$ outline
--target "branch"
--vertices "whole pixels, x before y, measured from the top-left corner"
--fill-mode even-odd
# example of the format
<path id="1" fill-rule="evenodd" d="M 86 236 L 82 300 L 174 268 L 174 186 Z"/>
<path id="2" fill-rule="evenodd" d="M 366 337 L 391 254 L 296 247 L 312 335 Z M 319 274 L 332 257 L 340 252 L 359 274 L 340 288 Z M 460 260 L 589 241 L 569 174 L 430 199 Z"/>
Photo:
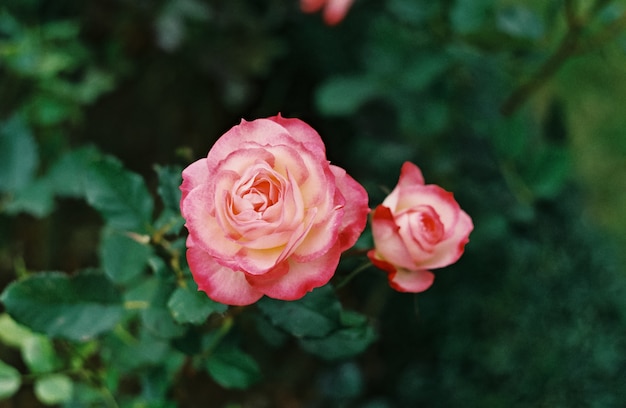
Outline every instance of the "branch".
<path id="1" fill-rule="evenodd" d="M 577 18 L 574 7 L 574 0 L 565 0 L 565 13 L 568 25 L 568 31 L 554 54 L 549 58 L 544 63 L 529 81 L 516 88 L 502 104 L 500 110 L 503 115 L 508 116 L 512 114 L 538 89 L 554 75 L 570 57 L 580 55 L 594 50 L 614 39 L 618 34 L 626 28 L 626 12 L 588 40 L 581 39 L 584 28 L 584 22 L 596 14 L 607 4 L 609 0 L 598 0 L 590 10 L 589 14 L 586 19 Z"/>
<path id="2" fill-rule="evenodd" d="M 533 93 L 552 77 L 569 57 L 577 53 L 579 35 L 582 27 L 576 26 L 569 29 L 566 35 L 561 42 L 557 50 L 540 68 L 531 78 L 529 81 L 515 89 L 505 101 L 502 105 L 500 110 L 503 115 L 507 116 L 513 114 L 528 98 Z"/>

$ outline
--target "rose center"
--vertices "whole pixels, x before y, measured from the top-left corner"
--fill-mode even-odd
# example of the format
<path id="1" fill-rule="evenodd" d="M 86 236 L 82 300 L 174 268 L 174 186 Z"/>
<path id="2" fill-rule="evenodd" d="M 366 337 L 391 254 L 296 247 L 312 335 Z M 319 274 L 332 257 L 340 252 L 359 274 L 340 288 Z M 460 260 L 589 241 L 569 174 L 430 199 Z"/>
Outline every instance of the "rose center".
<path id="1" fill-rule="evenodd" d="M 233 214 L 238 215 L 244 215 L 245 218 L 250 218 L 261 219 L 267 209 L 271 207 L 279 201 L 280 197 L 280 182 L 272 175 L 263 172 L 255 176 L 239 186 L 236 190 L 234 195 L 235 197 L 233 209 Z"/>
<path id="2" fill-rule="evenodd" d="M 444 226 L 435 210 L 431 206 L 423 205 L 412 209 L 409 214 L 409 228 L 412 239 L 418 243 L 424 250 L 429 250 L 443 239 L 445 232 Z"/>

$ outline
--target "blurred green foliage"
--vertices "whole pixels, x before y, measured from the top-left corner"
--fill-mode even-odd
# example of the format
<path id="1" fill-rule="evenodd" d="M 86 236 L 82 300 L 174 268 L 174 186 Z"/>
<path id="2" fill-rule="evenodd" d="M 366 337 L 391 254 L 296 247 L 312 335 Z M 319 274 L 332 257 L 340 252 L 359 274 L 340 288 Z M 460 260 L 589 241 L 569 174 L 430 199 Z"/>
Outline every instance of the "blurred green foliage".
<path id="1" fill-rule="evenodd" d="M 154 2 L 11 0 L 0 4 L 0 284 L 3 313 L 0 317 L 0 400 L 0 406 L 221 407 L 620 407 L 626 400 L 626 260 L 619 248 L 626 243 L 626 107 L 625 2 L 602 0 L 358 0 L 339 27 L 325 27 L 318 15 L 301 15 L 296 0 L 163 0 Z M 419 296 L 392 292 L 383 273 L 369 268 L 343 287 L 341 283 L 361 262 L 344 258 L 334 282 L 336 294 L 328 286 L 293 304 L 264 299 L 255 307 L 229 310 L 196 292 L 184 262 L 184 236 L 178 211 L 180 168 L 205 154 L 216 139 L 237 121 L 280 113 L 308 121 L 325 138 L 329 159 L 347 169 L 370 193 L 370 207 L 380 203 L 397 180 L 401 164 L 409 159 L 421 167 L 427 180 L 451 191 L 476 224 L 463 258 L 454 266 L 436 272 L 435 286 Z M 356 247 L 366 250 L 371 244 L 367 231 Z"/>

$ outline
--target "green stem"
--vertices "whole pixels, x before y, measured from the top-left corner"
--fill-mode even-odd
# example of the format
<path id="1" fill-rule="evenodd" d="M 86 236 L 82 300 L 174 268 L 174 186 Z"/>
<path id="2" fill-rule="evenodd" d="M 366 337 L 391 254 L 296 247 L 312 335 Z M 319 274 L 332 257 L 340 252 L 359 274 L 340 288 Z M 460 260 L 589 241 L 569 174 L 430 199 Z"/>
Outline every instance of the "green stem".
<path id="1" fill-rule="evenodd" d="M 229 332 L 232 328 L 234 323 L 234 318 L 231 316 L 227 316 L 223 321 L 215 337 L 204 352 L 202 354 L 203 357 L 206 358 L 210 356 L 215 350 L 219 345 L 222 340 Z"/>
<path id="2" fill-rule="evenodd" d="M 340 283 L 336 285 L 336 290 L 338 290 L 342 288 L 346 285 L 355 277 L 360 273 L 365 270 L 371 266 L 372 266 L 371 262 L 368 261 L 368 262 L 358 267 L 345 277 Z"/>

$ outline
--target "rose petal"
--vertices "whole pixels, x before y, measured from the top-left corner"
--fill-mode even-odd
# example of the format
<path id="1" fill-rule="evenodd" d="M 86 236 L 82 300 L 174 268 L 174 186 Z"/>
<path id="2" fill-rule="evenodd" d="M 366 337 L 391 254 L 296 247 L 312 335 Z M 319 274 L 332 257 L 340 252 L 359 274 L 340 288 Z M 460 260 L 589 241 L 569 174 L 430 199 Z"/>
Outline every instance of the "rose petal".
<path id="1" fill-rule="evenodd" d="M 209 177 L 209 174 L 206 159 L 201 159 L 192 163 L 183 170 L 182 175 L 183 180 L 180 189 L 182 193 L 181 200 L 181 205 L 188 193 L 193 189 L 198 186 L 206 183 Z"/>
<path id="2" fill-rule="evenodd" d="M 410 271 L 399 267 L 396 272 L 388 275 L 390 286 L 396 290 L 402 292 L 418 293 L 427 290 L 432 284 L 434 280 L 434 274 L 427 270 Z"/>
<path id="3" fill-rule="evenodd" d="M 401 188 L 403 189 L 411 186 L 420 185 L 424 185 L 425 183 L 421 170 L 414 164 L 410 162 L 405 162 L 402 167 L 399 179 L 397 184 L 390 194 L 385 199 L 382 204 L 391 209 L 395 212 L 397 207 Z"/>
<path id="4" fill-rule="evenodd" d="M 205 292 L 212 299 L 217 302 L 229 305 L 243 306 L 251 304 L 259 300 L 264 294 L 253 287 L 247 282 L 244 272 L 235 271 L 219 264 L 207 253 L 195 247 L 192 247 L 187 249 L 187 257 L 191 272 L 199 289 Z"/>
<path id="5" fill-rule="evenodd" d="M 285 118 L 280 114 L 267 119 L 270 120 L 282 126 L 293 138 L 299 142 L 317 157 L 325 157 L 325 146 L 322 139 L 317 131 L 316 131 L 310 126 L 301 120 L 296 118 Z"/>
<path id="6" fill-rule="evenodd" d="M 445 190 L 437 185 L 411 185 L 399 190 L 397 206 L 393 209 L 394 215 L 417 206 L 430 206 L 435 210 L 444 226 L 452 226 L 456 224 L 458 215 L 461 210 L 452 193 Z M 446 227 L 446 239 L 450 232 Z M 384 200 L 382 205 L 386 205 Z"/>
<path id="7" fill-rule="evenodd" d="M 301 0 L 300 3 L 301 10 L 306 13 L 312 13 L 317 11 L 321 9 L 326 1 L 327 0 Z"/>
<path id="8" fill-rule="evenodd" d="M 365 228 L 367 223 L 367 216 L 370 210 L 368 206 L 368 195 L 364 187 L 347 174 L 345 170 L 331 164 L 330 168 L 335 176 L 337 187 L 345 199 L 344 212 L 340 229 L 339 238 L 340 249 L 344 251 L 352 247 L 356 242 Z"/>
<path id="9" fill-rule="evenodd" d="M 241 247 L 228 239 L 223 228 L 219 224 L 213 215 L 209 212 L 207 203 L 212 202 L 207 185 L 202 185 L 189 192 L 181 207 L 182 214 L 186 221 L 186 226 L 193 241 L 195 246 L 203 249 L 216 259 L 217 257 L 224 266 L 236 267 L 234 261 L 234 257 L 241 249 Z"/>
<path id="10" fill-rule="evenodd" d="M 456 224 L 450 227 L 453 233 L 444 241 L 437 245 L 434 251 L 430 257 L 422 262 L 417 263 L 418 268 L 431 269 L 445 267 L 457 261 L 463 253 L 465 245 L 469 242 L 469 235 L 473 229 L 473 224 L 471 219 L 468 214 L 460 210 Z"/>
<path id="11" fill-rule="evenodd" d="M 354 0 L 328 0 L 324 12 L 324 21 L 329 25 L 335 25 L 339 23 L 346 15 Z"/>
<path id="12" fill-rule="evenodd" d="M 380 204 L 374 211 L 372 222 L 372 232 L 376 248 L 376 252 L 381 259 L 403 268 L 410 269 L 415 267 L 412 256 L 399 233 L 399 228 L 396 224 L 390 209 Z"/>
<path id="13" fill-rule="evenodd" d="M 276 279 L 269 279 L 265 276 L 248 276 L 247 279 L 254 288 L 273 298 L 283 300 L 294 300 L 299 299 L 309 292 L 318 287 L 325 285 L 333 276 L 339 262 L 341 252 L 338 247 L 332 247 L 326 254 L 314 260 L 304 263 L 300 263 L 296 262 L 290 258 L 288 261 L 289 269 L 288 273 Z"/>

